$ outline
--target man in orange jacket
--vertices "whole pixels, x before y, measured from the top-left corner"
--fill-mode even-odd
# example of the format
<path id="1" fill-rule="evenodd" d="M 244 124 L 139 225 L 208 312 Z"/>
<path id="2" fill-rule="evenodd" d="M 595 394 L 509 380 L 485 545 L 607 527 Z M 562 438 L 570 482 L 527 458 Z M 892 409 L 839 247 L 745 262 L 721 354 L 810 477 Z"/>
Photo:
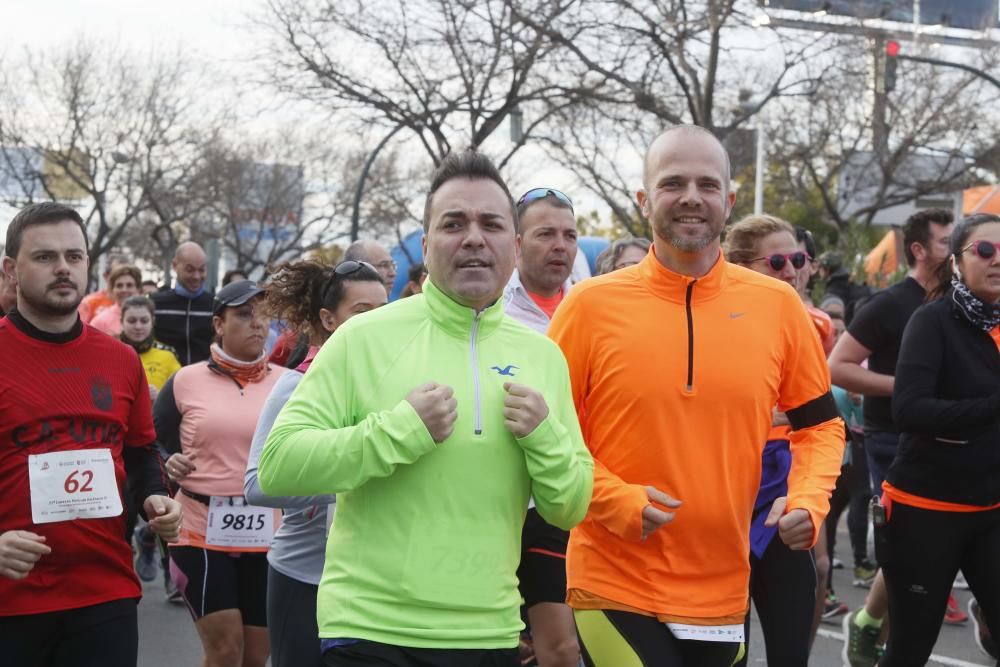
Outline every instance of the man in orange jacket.
<path id="1" fill-rule="evenodd" d="M 796 292 L 789 285 L 723 261 L 719 239 L 736 197 L 729 189 L 729 159 L 719 141 L 702 127 L 679 126 L 662 133 L 648 149 L 638 202 L 654 231 L 654 246 L 641 264 L 582 283 L 570 292 L 553 319 L 549 334 L 560 345 L 568 361 L 574 397 L 584 436 L 596 464 L 593 497 L 586 520 L 571 532 L 567 564 L 568 602 L 574 611 L 588 667 L 652 664 L 665 667 L 729 667 L 740 650 L 748 604 L 749 528 L 761 471 L 761 456 L 775 405 L 789 417 L 792 459 L 788 495 L 774 502 L 767 520 L 792 549 L 809 549 L 816 541 L 840 467 L 845 433 L 832 396 L 825 358 L 811 322 Z"/>

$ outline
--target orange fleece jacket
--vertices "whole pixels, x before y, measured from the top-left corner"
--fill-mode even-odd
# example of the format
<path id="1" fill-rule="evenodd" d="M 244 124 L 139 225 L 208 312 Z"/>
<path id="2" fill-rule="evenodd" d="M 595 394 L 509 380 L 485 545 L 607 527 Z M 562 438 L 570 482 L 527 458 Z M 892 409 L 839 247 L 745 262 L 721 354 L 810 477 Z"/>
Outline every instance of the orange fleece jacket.
<path id="1" fill-rule="evenodd" d="M 829 507 L 828 499 L 840 471 L 845 430 L 829 395 L 831 377 L 813 324 L 797 294 L 785 283 L 719 260 L 707 275 L 697 280 L 666 270 L 651 251 L 639 265 L 578 284 L 556 312 L 549 333 L 566 354 L 583 435 L 595 461 L 594 493 L 586 519 L 571 532 L 567 564 L 570 599 L 600 598 L 655 614 L 711 621 L 741 617 L 747 607 L 749 572 L 749 528 L 760 479 L 762 450 L 771 424 L 772 408 L 809 414 L 806 425 L 790 434 L 793 461 L 789 479 L 788 509 L 805 508 L 812 518 L 815 540 Z M 673 520 L 642 542 L 642 509 L 648 504 L 645 486 L 649 484 L 684 502 Z"/>

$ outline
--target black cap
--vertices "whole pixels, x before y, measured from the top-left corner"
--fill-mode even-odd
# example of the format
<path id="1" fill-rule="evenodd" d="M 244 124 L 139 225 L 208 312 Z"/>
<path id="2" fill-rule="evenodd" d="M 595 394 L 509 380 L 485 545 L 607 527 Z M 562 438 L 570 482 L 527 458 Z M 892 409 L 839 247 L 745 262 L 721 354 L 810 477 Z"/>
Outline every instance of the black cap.
<path id="1" fill-rule="evenodd" d="M 216 293 L 213 305 L 213 314 L 218 315 L 223 308 L 241 306 L 255 296 L 264 292 L 264 288 L 258 287 L 252 280 L 242 280 L 228 284 Z"/>

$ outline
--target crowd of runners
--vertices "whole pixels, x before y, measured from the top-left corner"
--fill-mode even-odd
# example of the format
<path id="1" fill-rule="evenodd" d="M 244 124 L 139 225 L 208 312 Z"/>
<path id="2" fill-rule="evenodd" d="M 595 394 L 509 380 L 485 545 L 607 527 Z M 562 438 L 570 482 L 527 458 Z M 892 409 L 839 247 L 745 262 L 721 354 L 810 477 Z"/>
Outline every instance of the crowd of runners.
<path id="1" fill-rule="evenodd" d="M 927 663 L 942 623 L 965 624 L 984 653 L 996 659 L 1000 598 L 1000 218 L 931 209 L 914 214 L 902 227 L 907 276 L 882 292 L 859 290 L 836 253 L 821 254 L 811 233 L 768 214 L 729 221 L 735 200 L 727 152 L 714 136 L 697 126 L 664 131 L 646 149 L 637 201 L 654 237 L 615 240 L 597 261 L 597 276 L 580 276 L 574 203 L 555 188 L 535 187 L 515 200 L 490 159 L 474 152 L 452 154 L 435 171 L 424 203 L 423 263 L 411 267 L 403 297 L 386 306 L 397 269 L 387 248 L 372 239 L 352 244 L 334 267 L 304 258 L 275 267 L 260 285 L 231 270 L 217 291 L 206 284 L 208 257 L 197 243 L 183 242 L 172 259 L 173 283 L 158 287 L 120 254 L 107 256 L 102 290 L 86 295 L 89 249 L 85 223 L 74 209 L 53 202 L 27 205 L 9 223 L 0 289 L 0 508 L 0 662 L 19 667 L 135 667 L 140 649 L 136 607 L 143 582 L 162 577 L 165 597 L 189 610 L 208 667 L 391 666 L 478 667 L 729 667 L 763 659 L 773 667 L 805 667 L 821 620 L 843 622 L 847 667 L 911 667 Z M 837 524 L 846 512 L 854 583 L 871 589 L 863 608 L 848 610 L 831 587 Z M 748 655 L 751 603 L 757 611 L 766 656 Z M 957 579 L 975 595 L 965 612 L 951 593 Z"/>

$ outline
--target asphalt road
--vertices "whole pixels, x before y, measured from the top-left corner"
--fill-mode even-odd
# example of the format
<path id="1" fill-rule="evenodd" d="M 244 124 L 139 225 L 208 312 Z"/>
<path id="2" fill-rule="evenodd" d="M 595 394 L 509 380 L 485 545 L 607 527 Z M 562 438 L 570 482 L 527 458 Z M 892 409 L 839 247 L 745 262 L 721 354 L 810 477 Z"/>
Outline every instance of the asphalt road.
<path id="1" fill-rule="evenodd" d="M 161 582 L 156 581 L 144 586 L 145 595 L 139 607 L 139 667 L 196 667 L 201 664 L 202 654 L 200 642 L 190 616 L 184 606 L 166 603 Z M 936 645 L 934 658 L 927 664 L 954 667 L 989 667 L 994 664 L 979 651 L 972 636 L 972 625 L 969 621 L 965 626 L 943 626 Z M 815 643 L 810 664 L 815 667 L 838 667 L 842 664 L 840 653 L 842 646 L 841 618 L 834 624 L 822 624 Z M 841 599 L 853 608 L 862 604 L 867 591 L 852 586 L 850 570 L 834 570 L 834 587 Z M 767 665 L 758 625 L 755 618 L 751 641 L 750 665 Z M 850 553 L 846 531 L 842 529 L 838 539 L 837 552 L 841 559 L 850 565 Z M 968 591 L 958 591 L 959 602 L 964 610 L 969 597 Z"/>

